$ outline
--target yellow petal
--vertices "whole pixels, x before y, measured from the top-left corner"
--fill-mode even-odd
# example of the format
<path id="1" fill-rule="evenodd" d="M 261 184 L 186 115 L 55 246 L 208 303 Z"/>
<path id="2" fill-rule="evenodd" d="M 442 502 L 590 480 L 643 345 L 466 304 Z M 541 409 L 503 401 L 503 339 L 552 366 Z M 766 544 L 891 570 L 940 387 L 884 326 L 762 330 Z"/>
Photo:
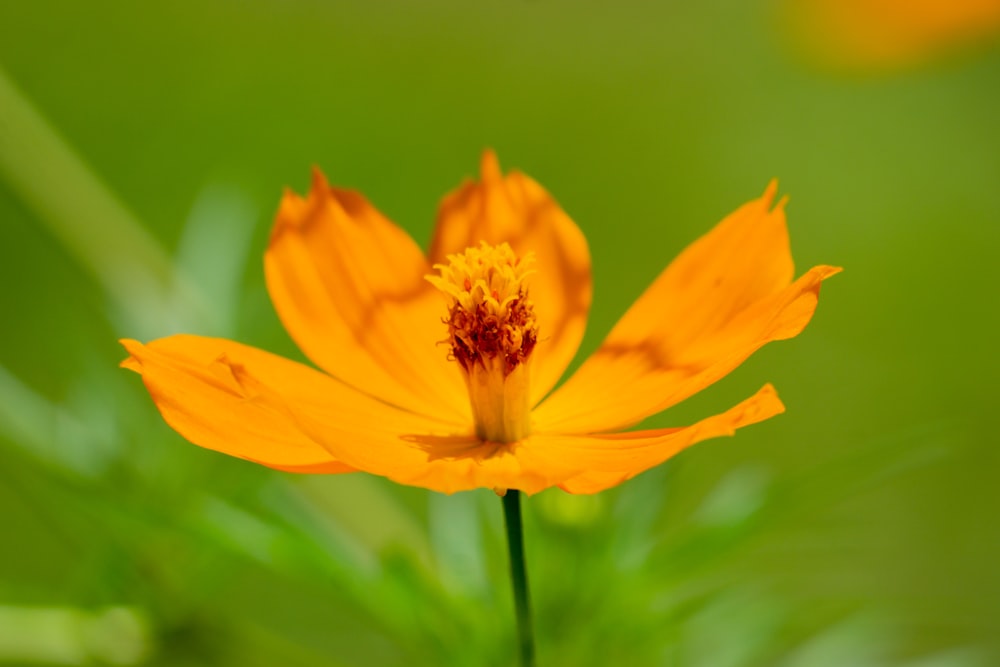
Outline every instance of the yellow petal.
<path id="1" fill-rule="evenodd" d="M 557 485 L 576 493 L 591 493 L 610 487 L 664 461 L 686 447 L 705 439 L 732 434 L 735 429 L 770 417 L 784 410 L 772 387 L 768 385 L 754 396 L 723 414 L 702 421 L 692 427 L 598 436 L 582 436 L 536 433 L 519 442 L 506 445 L 482 442 L 471 435 L 444 436 L 414 434 L 403 438 L 405 445 L 400 447 L 398 442 L 346 433 L 331 415 L 310 406 L 290 406 L 302 428 L 338 458 L 357 469 L 384 476 L 396 482 L 448 493 L 478 488 L 517 489 L 532 494 Z"/>
<path id="2" fill-rule="evenodd" d="M 559 484 L 574 492 L 592 492 L 613 485 L 657 463 L 698 440 L 729 433 L 734 429 L 780 412 L 781 406 L 770 386 L 736 408 L 689 428 L 588 437 L 539 434 L 510 445 L 485 444 L 470 434 L 456 433 L 452 426 L 387 406 L 307 367 L 232 341 L 191 336 L 174 336 L 145 345 L 129 340 L 122 341 L 132 356 L 122 364 L 139 372 L 164 418 L 173 428 L 196 444 L 273 467 L 296 472 L 342 472 L 362 470 L 400 482 L 447 493 L 476 488 L 510 488 L 532 493 Z"/>
<path id="3" fill-rule="evenodd" d="M 338 427 L 358 433 L 376 433 L 383 437 L 398 438 L 397 433 L 447 428 L 436 422 L 400 411 L 366 396 L 306 366 L 251 347 L 223 339 L 178 335 L 143 344 L 133 340 L 121 341 L 131 355 L 122 365 L 141 374 L 145 385 L 166 422 L 180 434 L 197 445 L 276 468 L 296 472 L 345 472 L 354 470 L 303 433 L 286 407 L 290 403 L 322 407 L 337 421 Z"/>
<path id="4" fill-rule="evenodd" d="M 775 190 L 773 182 L 763 197 L 743 206 L 724 220 L 715 229 L 686 249 L 658 278 L 620 320 L 601 346 L 562 387 L 534 410 L 535 429 L 580 433 L 602 432 L 626 427 L 677 403 L 722 378 L 767 342 L 795 336 L 806 326 L 816 308 L 820 282 L 841 269 L 818 265 L 790 285 L 793 269 L 782 202 L 773 210 L 769 209 Z"/>
<path id="5" fill-rule="evenodd" d="M 784 411 L 784 407 L 771 386 L 766 384 L 758 393 L 724 413 L 707 418 L 690 427 L 605 435 L 575 436 L 540 436 L 547 454 L 556 459 L 570 459 L 586 467 L 586 471 L 561 483 L 560 487 L 571 493 L 595 493 L 614 486 L 646 470 L 662 463 L 688 447 L 706 439 L 733 435 L 736 429 L 762 421 Z"/>
<path id="6" fill-rule="evenodd" d="M 301 428 L 336 457 L 352 467 L 385 477 L 398 483 L 417 486 L 444 493 L 451 493 L 479 488 L 519 489 L 531 494 L 553 486 L 582 471 L 573 461 L 560 461 L 544 455 L 540 459 L 536 454 L 533 436 L 511 445 L 482 442 L 473 434 L 448 434 L 442 429 L 422 432 L 414 431 L 399 438 L 387 438 L 376 432 L 352 432 L 336 419 L 335 414 L 316 406 L 296 404 L 288 406 Z"/>
<path id="7" fill-rule="evenodd" d="M 267 284 L 274 306 L 290 335 L 310 359 L 333 376 L 362 391 L 407 410 L 469 424 L 471 415 L 463 382 L 457 369 L 447 359 L 447 350 L 440 344 L 447 332 L 441 321 L 446 311 L 439 293 L 423 278 L 431 269 L 419 248 L 406 233 L 384 217 L 358 193 L 330 188 L 321 173 L 316 169 L 310 194 L 304 199 L 286 192 L 280 207 L 265 260 Z"/>
<path id="8" fill-rule="evenodd" d="M 518 255 L 535 254 L 537 272 L 527 279 L 529 297 L 534 303 L 539 329 L 539 340 L 533 356 L 531 399 L 532 406 L 545 395 L 557 381 L 576 352 L 583 335 L 592 294 L 589 250 L 582 232 L 542 187 L 524 174 L 513 172 L 504 177 L 494 154 L 487 150 L 482 157 L 481 182 L 468 182 L 442 200 L 430 253 L 432 263 L 447 264 L 446 255 L 461 252 L 484 241 L 492 245 L 507 242 Z"/>
<path id="9" fill-rule="evenodd" d="M 643 343 L 652 327 L 660 327 L 658 334 L 664 348 L 681 349 L 726 325 L 732 317 L 751 304 L 786 288 L 792 281 L 794 274 L 783 201 L 771 208 L 778 184 L 772 180 L 763 196 L 744 205 L 729 215 L 707 234 L 688 246 L 662 273 L 621 319 L 609 339 L 622 344 Z"/>

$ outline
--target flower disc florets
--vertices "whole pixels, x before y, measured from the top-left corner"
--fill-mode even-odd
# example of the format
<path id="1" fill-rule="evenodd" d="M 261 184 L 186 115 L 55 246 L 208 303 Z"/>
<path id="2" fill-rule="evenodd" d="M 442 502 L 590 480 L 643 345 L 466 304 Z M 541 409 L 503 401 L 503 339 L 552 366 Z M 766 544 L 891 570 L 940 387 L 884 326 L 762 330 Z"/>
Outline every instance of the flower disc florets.
<path id="1" fill-rule="evenodd" d="M 468 391 L 477 435 L 485 441 L 497 443 L 514 443 L 527 436 L 530 430 L 529 358 L 537 342 L 538 328 L 525 280 L 531 273 L 532 253 L 519 258 L 506 242 L 495 247 L 483 241 L 479 246 L 448 256 L 449 264 L 434 265 L 441 275 L 426 277 L 449 298 L 448 315 L 444 320 L 448 328 L 449 357 L 459 363 Z"/>
<path id="2" fill-rule="evenodd" d="M 538 330 L 531 301 L 527 297 L 525 278 L 532 273 L 533 254 L 518 258 L 506 242 L 494 247 L 483 241 L 478 247 L 471 247 L 460 253 L 448 256 L 449 265 L 438 264 L 433 267 L 439 270 L 441 276 L 428 276 L 429 281 L 452 299 L 447 319 L 451 356 L 469 373 L 477 364 L 485 368 L 500 368 L 506 376 L 528 359 L 537 341 Z"/>

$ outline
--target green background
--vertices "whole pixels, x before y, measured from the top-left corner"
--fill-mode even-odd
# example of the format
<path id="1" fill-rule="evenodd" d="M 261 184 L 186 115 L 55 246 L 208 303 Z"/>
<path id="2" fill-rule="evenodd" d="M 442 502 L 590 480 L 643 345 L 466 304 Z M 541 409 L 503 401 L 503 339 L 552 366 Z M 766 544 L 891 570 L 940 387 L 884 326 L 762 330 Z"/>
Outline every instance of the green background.
<path id="1" fill-rule="evenodd" d="M 1000 49 L 984 48 L 890 75 L 844 75 L 826 71 L 796 53 L 771 3 L 530 0 L 512 2 L 271 0 L 151 3 L 46 1 L 0 3 L 0 665 L 510 665 L 514 659 L 513 621 L 499 503 L 490 490 L 443 496 L 364 475 L 298 478 L 190 446 L 160 421 L 137 376 L 119 369 L 118 337 L 152 338 L 180 331 L 223 335 L 301 359 L 269 306 L 260 259 L 282 187 L 305 191 L 313 163 L 338 184 L 359 189 L 423 244 L 429 239 L 437 201 L 476 168 L 484 147 L 543 183 L 584 230 L 593 256 L 595 301 L 581 356 L 594 348 L 636 296 L 683 247 L 779 176 L 799 271 L 822 262 L 846 267 L 825 285 L 817 315 L 801 337 L 765 348 L 728 378 L 649 423 L 678 426 L 724 409 L 771 381 L 789 412 L 729 439 L 705 443 L 616 489 L 588 498 L 547 491 L 526 502 L 527 547 L 541 665 L 827 666 L 983 667 L 1000 663 L 1000 459 L 997 452 L 997 265 L 1000 242 Z"/>

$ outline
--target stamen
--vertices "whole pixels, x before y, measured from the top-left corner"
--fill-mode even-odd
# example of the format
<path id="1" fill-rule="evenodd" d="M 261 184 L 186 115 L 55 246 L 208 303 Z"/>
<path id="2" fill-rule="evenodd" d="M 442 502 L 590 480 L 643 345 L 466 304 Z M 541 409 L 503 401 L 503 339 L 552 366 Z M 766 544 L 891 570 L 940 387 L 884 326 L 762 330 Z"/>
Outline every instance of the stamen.
<path id="1" fill-rule="evenodd" d="M 479 246 L 448 256 L 449 264 L 434 265 L 440 274 L 427 276 L 428 280 L 446 295 L 449 301 L 448 315 L 444 320 L 448 327 L 450 355 L 464 371 L 479 436 L 495 442 L 513 442 L 527 436 L 529 423 L 528 382 L 527 362 L 538 340 L 538 329 L 525 280 L 532 272 L 533 254 L 517 257 L 507 242 L 494 247 L 483 241 Z"/>
<path id="2" fill-rule="evenodd" d="M 537 327 L 532 304 L 528 299 L 525 278 L 531 274 L 532 254 L 519 259 L 506 242 L 494 247 L 483 241 L 479 247 L 468 248 L 464 253 L 449 255 L 449 265 L 438 264 L 433 267 L 442 275 L 426 277 L 429 281 L 451 298 L 447 323 L 452 355 L 467 372 L 476 364 L 491 366 L 499 361 L 505 374 L 509 374 L 529 357 L 537 340 Z"/>

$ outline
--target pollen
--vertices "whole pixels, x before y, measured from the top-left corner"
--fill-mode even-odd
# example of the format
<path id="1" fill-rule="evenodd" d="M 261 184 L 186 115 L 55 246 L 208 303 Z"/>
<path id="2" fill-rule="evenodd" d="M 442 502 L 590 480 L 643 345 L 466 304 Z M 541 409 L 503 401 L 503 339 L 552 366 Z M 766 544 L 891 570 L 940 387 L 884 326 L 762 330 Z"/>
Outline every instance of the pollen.
<path id="1" fill-rule="evenodd" d="M 533 271 L 534 254 L 518 257 L 506 242 L 496 246 L 483 242 L 462 252 L 447 256 L 448 264 L 434 265 L 440 274 L 427 276 L 427 280 L 443 292 L 448 302 L 447 315 L 444 319 L 448 333 L 449 357 L 461 367 L 468 392 L 478 437 L 492 443 L 512 443 L 520 441 L 530 433 L 530 374 L 528 361 L 538 340 L 538 328 L 526 281 Z"/>
<path id="2" fill-rule="evenodd" d="M 529 358 L 537 342 L 538 330 L 532 302 L 528 298 L 526 280 L 533 272 L 534 257 L 531 252 L 519 258 L 507 243 L 494 246 L 482 241 L 479 246 L 448 256 L 449 263 L 434 265 L 440 275 L 431 275 L 426 278 L 449 298 L 449 307 L 446 319 L 451 356 L 469 374 L 478 366 L 484 370 L 497 370 L 508 376 Z"/>

